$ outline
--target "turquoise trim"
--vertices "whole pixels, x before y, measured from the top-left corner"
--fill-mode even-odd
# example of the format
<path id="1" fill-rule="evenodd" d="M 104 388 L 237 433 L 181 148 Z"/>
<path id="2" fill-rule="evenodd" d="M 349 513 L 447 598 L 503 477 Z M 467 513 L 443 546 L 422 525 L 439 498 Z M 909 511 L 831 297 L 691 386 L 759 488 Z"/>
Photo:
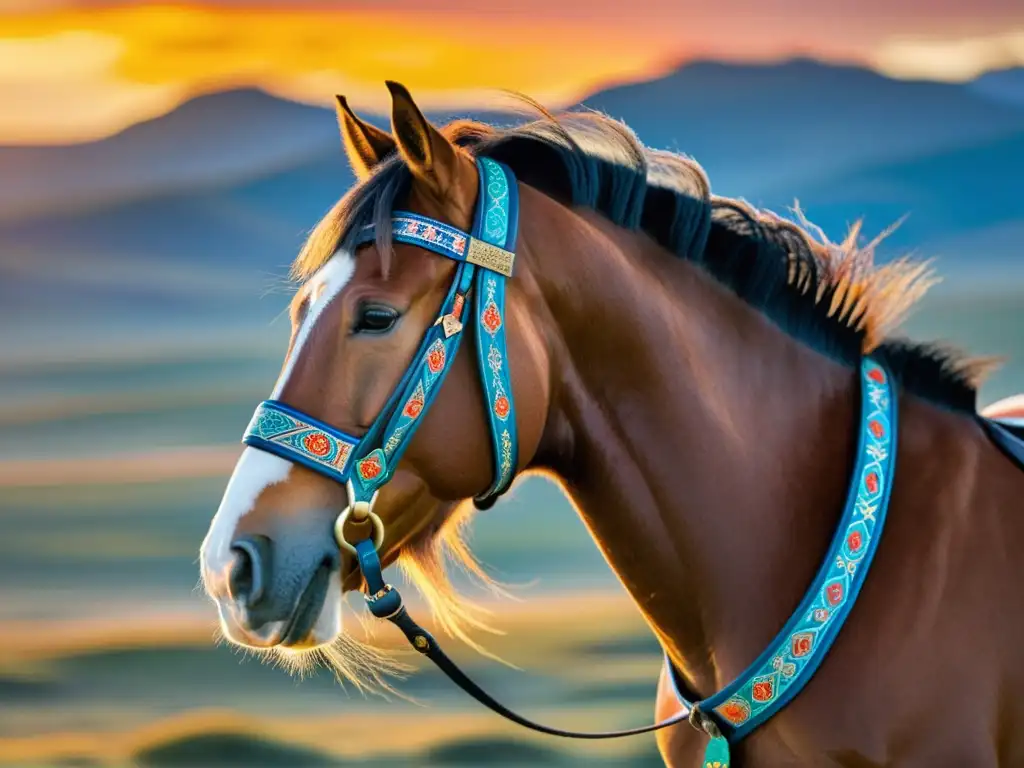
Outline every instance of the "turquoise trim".
<path id="1" fill-rule="evenodd" d="M 478 216 L 482 212 L 483 221 L 476 226 L 474 234 L 481 239 L 493 245 L 505 248 L 509 228 L 510 185 L 504 168 L 496 162 L 482 157 L 478 164 L 482 194 L 486 204 L 478 206 Z"/>
<path id="2" fill-rule="evenodd" d="M 306 466 L 341 482 L 347 480 L 352 455 L 359 442 L 358 438 L 349 435 L 277 401 L 264 401 L 257 408 L 244 434 L 243 442 L 288 459 L 293 459 Z"/>
<path id="3" fill-rule="evenodd" d="M 477 503 L 485 503 L 506 491 L 512 481 L 518 458 L 518 441 L 508 359 L 505 327 L 506 323 L 505 278 L 498 273 L 481 269 L 476 276 L 476 348 L 479 371 L 487 405 L 487 419 L 491 434 L 494 462 L 494 478 L 489 490 L 477 497 Z M 485 158 L 479 164 L 480 186 L 486 193 L 487 206 L 479 205 L 474 229 L 486 243 L 514 252 L 518 215 L 518 201 L 514 183 L 510 183 L 510 173 L 500 164 Z"/>
<path id="4" fill-rule="evenodd" d="M 857 456 L 846 506 L 824 562 L 802 602 L 780 633 L 750 667 L 721 691 L 694 705 L 681 694 L 676 671 L 666 656 L 672 689 L 681 705 L 691 712 L 695 705 L 705 717 L 711 720 L 728 740 L 735 743 L 779 711 L 806 685 L 824 658 L 853 607 L 880 541 L 893 481 L 897 440 L 897 402 L 890 374 L 881 362 L 867 357 L 862 362 L 860 373 L 862 397 L 861 418 Z"/>

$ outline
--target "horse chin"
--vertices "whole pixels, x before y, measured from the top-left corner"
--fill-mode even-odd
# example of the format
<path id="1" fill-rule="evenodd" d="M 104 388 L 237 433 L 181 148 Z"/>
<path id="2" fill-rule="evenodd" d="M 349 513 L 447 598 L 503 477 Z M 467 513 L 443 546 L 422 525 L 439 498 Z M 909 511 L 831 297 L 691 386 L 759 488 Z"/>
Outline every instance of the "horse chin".
<path id="1" fill-rule="evenodd" d="M 218 601 L 220 624 L 223 637 L 231 643 L 255 651 L 274 651 L 295 655 L 332 645 L 342 635 L 342 589 L 340 581 L 335 572 L 329 582 L 314 620 L 311 625 L 303 614 L 309 615 L 313 607 L 300 605 L 290 620 L 269 622 L 257 628 L 247 627 L 238 614 L 237 606 L 227 602 Z"/>
<path id="2" fill-rule="evenodd" d="M 303 634 L 297 636 L 288 631 L 284 632 L 278 646 L 285 651 L 299 653 L 313 650 L 333 644 L 342 633 L 342 591 L 341 580 L 333 573 L 318 614 L 311 628 Z"/>

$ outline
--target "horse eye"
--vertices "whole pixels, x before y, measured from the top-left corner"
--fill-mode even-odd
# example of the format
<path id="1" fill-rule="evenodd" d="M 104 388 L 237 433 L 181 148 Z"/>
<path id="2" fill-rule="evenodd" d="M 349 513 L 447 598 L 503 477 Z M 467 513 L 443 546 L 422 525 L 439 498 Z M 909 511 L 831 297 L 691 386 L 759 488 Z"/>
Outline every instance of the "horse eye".
<path id="1" fill-rule="evenodd" d="M 357 316 L 352 328 L 352 334 L 366 333 L 381 334 L 390 332 L 400 317 L 400 313 L 392 307 L 381 304 L 364 304 L 359 307 Z"/>

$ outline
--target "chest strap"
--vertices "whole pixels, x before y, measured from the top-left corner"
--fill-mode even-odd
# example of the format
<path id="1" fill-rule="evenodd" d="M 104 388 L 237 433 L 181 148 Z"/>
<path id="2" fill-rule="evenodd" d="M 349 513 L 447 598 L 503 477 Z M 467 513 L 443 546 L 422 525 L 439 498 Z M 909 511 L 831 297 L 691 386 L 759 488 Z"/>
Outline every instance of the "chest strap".
<path id="1" fill-rule="evenodd" d="M 384 581 L 376 546 L 368 538 L 355 545 L 361 569 L 369 587 L 366 599 L 371 614 L 396 624 L 412 645 L 474 699 L 506 719 L 540 733 L 578 739 L 606 739 L 651 732 L 686 721 L 710 737 L 702 764 L 729 768 L 730 747 L 774 715 L 805 687 L 824 658 L 853 607 L 880 541 L 893 481 L 897 433 L 897 408 L 892 379 L 882 363 L 869 357 L 862 360 L 860 369 L 861 413 L 858 425 L 858 448 L 845 507 L 826 558 L 795 613 L 765 651 L 747 669 L 721 691 L 701 701 L 691 701 L 682 695 L 678 675 L 666 656 L 670 680 L 682 711 L 678 715 L 648 726 L 605 732 L 578 732 L 543 726 L 510 710 L 485 692 L 445 654 L 433 637 L 410 617 L 397 590 Z"/>

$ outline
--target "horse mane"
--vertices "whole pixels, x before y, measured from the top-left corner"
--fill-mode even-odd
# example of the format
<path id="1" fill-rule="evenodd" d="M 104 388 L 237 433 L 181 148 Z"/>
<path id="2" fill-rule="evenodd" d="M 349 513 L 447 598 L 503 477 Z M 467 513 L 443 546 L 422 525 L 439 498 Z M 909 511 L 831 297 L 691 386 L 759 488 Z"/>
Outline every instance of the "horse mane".
<path id="1" fill-rule="evenodd" d="M 799 224 L 740 200 L 712 195 L 707 177 L 697 162 L 680 154 L 646 148 L 625 124 L 593 111 L 576 111 L 556 117 L 524 98 L 543 118 L 505 129 L 467 120 L 457 121 L 443 129 L 446 135 L 469 152 L 507 162 L 519 179 L 567 205 L 590 207 L 625 229 L 644 231 L 674 255 L 699 265 L 748 304 L 758 309 L 793 337 L 846 364 L 856 365 L 862 355 L 871 352 L 884 359 L 904 389 L 949 408 L 974 413 L 978 384 L 991 367 L 989 360 L 970 358 L 942 344 L 887 337 L 935 281 L 928 264 L 901 258 L 879 267 L 874 264 L 875 251 L 884 234 L 861 247 L 859 222 L 841 242 L 833 243 L 798 211 Z M 393 205 L 407 189 L 411 176 L 399 157 L 391 156 L 362 184 L 354 188 L 314 230 L 293 266 L 293 277 L 306 279 L 340 247 L 346 247 L 365 224 L 375 223 L 385 268 L 391 252 L 388 221 Z"/>

